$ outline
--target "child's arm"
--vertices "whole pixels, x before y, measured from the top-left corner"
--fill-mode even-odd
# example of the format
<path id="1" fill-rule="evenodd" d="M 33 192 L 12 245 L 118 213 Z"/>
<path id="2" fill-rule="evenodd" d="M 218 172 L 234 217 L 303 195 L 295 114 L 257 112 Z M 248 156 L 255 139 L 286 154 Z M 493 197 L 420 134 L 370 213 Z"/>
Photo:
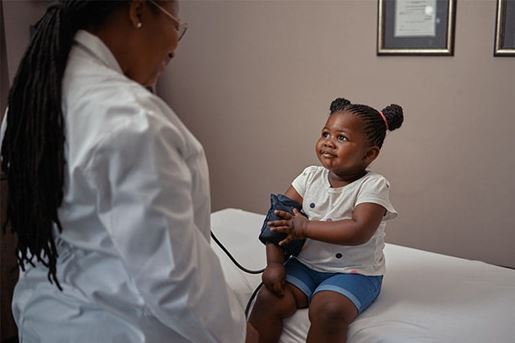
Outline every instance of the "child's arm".
<path id="1" fill-rule="evenodd" d="M 282 248 L 272 243 L 268 243 L 266 246 L 267 266 L 264 271 L 262 275 L 262 280 L 264 285 L 272 292 L 281 298 L 284 294 L 285 280 L 286 275 L 284 265 L 283 267 L 284 257 Z"/>
<path id="2" fill-rule="evenodd" d="M 284 254 L 281 248 L 278 246 L 272 243 L 267 243 L 266 245 L 266 249 L 267 265 L 276 264 L 280 264 L 281 266 L 284 262 Z"/>
<path id="3" fill-rule="evenodd" d="M 289 197 L 291 199 L 301 204 L 302 204 L 303 200 L 302 196 L 296 191 L 294 187 L 290 185 L 286 192 L 283 194 Z"/>
<path id="4" fill-rule="evenodd" d="M 267 288 L 278 296 L 282 297 L 284 293 L 285 279 L 285 272 L 283 264 L 284 262 L 284 254 L 282 248 L 272 243 L 267 243 L 266 248 L 267 266 L 262 276 L 262 280 Z M 285 193 L 289 198 L 302 204 L 302 198 L 291 185 Z"/>
<path id="5" fill-rule="evenodd" d="M 297 239 L 309 238 L 315 240 L 322 241 L 334 244 L 349 245 L 358 245 L 366 243 L 374 234 L 378 227 L 386 211 L 383 206 L 373 203 L 361 203 L 353 211 L 352 218 L 335 221 L 310 221 L 295 210 L 293 215 L 283 211 L 277 211 L 276 214 L 284 220 L 273 221 L 268 224 L 273 231 L 287 233 L 288 235 L 284 240 L 279 243 L 281 245 L 286 244 L 292 240 Z"/>

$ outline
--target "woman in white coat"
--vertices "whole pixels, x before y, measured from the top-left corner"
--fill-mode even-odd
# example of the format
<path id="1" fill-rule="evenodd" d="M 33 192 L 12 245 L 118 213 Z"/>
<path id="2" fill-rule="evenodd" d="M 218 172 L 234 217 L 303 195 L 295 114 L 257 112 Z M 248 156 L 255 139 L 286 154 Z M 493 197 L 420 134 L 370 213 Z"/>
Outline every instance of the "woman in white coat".
<path id="1" fill-rule="evenodd" d="M 9 96 L 2 148 L 2 169 L 8 178 L 9 196 L 7 219 L 18 239 L 17 254 L 22 273 L 15 289 L 13 311 L 21 342 L 244 342 L 246 335 L 253 338 L 254 330 L 247 330 L 243 313 L 233 294 L 227 289 L 217 257 L 210 248 L 210 202 L 207 165 L 202 146 L 167 105 L 145 88 L 153 85 L 173 56 L 179 40 L 185 32 L 185 26 L 177 18 L 177 2 L 150 0 L 100 1 L 63 0 L 52 5 L 38 23 L 36 31 L 20 65 Z"/>

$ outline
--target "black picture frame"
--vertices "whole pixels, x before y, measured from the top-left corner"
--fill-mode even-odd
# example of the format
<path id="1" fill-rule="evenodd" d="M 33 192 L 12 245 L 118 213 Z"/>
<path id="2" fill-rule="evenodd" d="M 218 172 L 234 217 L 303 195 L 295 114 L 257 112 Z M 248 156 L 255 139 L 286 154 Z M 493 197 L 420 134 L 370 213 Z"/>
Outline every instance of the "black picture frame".
<path id="1" fill-rule="evenodd" d="M 498 0 L 497 3 L 496 20 L 495 35 L 494 56 L 515 56 L 515 0 Z"/>
<path id="2" fill-rule="evenodd" d="M 434 4 L 434 6 L 427 5 L 422 8 L 421 1 L 415 0 L 378 0 L 377 55 L 419 55 L 442 56 L 454 56 L 455 19 L 456 15 L 456 0 L 426 0 L 430 4 Z"/>

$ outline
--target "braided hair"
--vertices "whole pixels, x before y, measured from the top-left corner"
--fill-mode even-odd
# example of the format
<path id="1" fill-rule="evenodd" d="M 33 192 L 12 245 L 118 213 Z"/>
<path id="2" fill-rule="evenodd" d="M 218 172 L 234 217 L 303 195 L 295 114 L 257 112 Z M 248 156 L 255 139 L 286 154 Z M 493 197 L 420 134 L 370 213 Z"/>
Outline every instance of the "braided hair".
<path id="1" fill-rule="evenodd" d="M 18 239 L 16 254 L 19 266 L 24 270 L 27 263 L 34 266 L 34 259 L 48 267 L 48 280 L 62 290 L 56 275 L 56 263 L 58 255 L 53 235 L 53 229 L 63 230 L 58 217 L 58 209 L 62 202 L 65 171 L 65 152 L 64 119 L 61 105 L 62 97 L 62 81 L 67 61 L 73 42 L 73 37 L 79 29 L 100 25 L 118 7 L 127 3 L 126 1 L 62 0 L 49 6 L 45 14 L 38 22 L 33 36 L 20 64 L 8 97 L 7 126 L 1 150 L 1 169 L 7 175 L 9 189 L 6 222 L 2 224 L 4 232 L 8 223 Z"/>
<path id="2" fill-rule="evenodd" d="M 346 111 L 352 113 L 364 121 L 364 129 L 370 144 L 381 148 L 385 138 L 387 131 L 392 131 L 400 127 L 403 122 L 403 110 L 401 106 L 394 104 L 387 106 L 380 112 L 369 106 L 361 104 L 352 104 L 349 100 L 342 98 L 337 98 L 330 104 L 330 114 Z"/>

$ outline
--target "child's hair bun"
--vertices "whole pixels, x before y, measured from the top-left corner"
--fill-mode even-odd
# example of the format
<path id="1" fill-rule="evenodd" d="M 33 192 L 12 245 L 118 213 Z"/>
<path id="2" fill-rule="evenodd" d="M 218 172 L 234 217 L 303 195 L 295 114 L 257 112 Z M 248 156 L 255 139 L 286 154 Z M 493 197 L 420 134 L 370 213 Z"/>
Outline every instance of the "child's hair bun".
<path id="1" fill-rule="evenodd" d="M 383 109 L 382 112 L 384 115 L 388 123 L 388 127 L 389 131 L 392 131 L 398 128 L 402 125 L 404 117 L 403 116 L 403 111 L 402 107 L 396 104 L 391 104 Z"/>
<path id="2" fill-rule="evenodd" d="M 350 101 L 344 98 L 338 98 L 333 101 L 332 102 L 330 106 L 330 113 L 332 113 L 339 112 L 344 110 L 346 106 L 350 105 L 351 103 Z"/>

